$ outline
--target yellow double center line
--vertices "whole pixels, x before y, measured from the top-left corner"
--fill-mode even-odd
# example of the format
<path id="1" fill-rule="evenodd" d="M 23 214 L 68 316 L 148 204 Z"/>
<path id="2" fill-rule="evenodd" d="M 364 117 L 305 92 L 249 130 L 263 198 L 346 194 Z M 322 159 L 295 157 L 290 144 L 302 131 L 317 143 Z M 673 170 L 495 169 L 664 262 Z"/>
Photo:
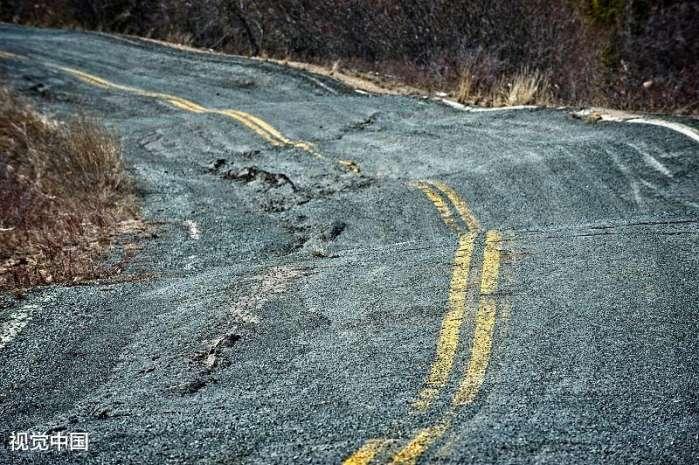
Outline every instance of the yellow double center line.
<path id="1" fill-rule="evenodd" d="M 458 234 L 458 244 L 454 259 L 447 308 L 437 341 L 435 355 L 430 371 L 412 406 L 416 412 L 425 412 L 439 396 L 451 377 L 465 315 L 471 260 L 476 239 L 481 231 L 479 223 L 464 200 L 448 184 L 438 181 L 418 181 L 413 184 L 432 202 L 446 226 Z M 468 364 L 448 407 L 434 423 L 420 429 L 399 449 L 390 455 L 387 462 L 393 465 L 414 465 L 430 447 L 449 430 L 459 409 L 474 401 L 484 381 L 492 349 L 492 341 L 496 318 L 496 301 L 493 295 L 497 290 L 500 260 L 499 244 L 503 238 L 497 230 L 486 231 L 481 274 L 479 307 L 476 312 Z M 391 448 L 396 441 L 389 439 L 371 439 L 345 460 L 343 465 L 367 465 L 374 461 L 378 455 Z"/>
<path id="2" fill-rule="evenodd" d="M 304 151 L 321 160 L 335 162 L 351 172 L 359 172 L 359 166 L 351 160 L 331 160 L 321 154 L 313 144 L 309 142 L 289 139 L 278 130 L 265 121 L 251 114 L 237 110 L 229 109 L 218 109 L 208 108 L 192 101 L 178 96 L 165 93 L 153 92 L 130 86 L 118 84 L 103 78 L 74 68 L 56 65 L 49 63 L 43 63 L 48 67 L 56 69 L 73 76 L 83 82 L 102 89 L 125 92 L 162 101 L 174 107 L 188 112 L 200 114 L 214 114 L 224 116 L 234 120 L 259 136 L 273 146 L 284 146 L 297 148 Z M 23 60 L 25 57 L 6 52 L 0 50 L 0 59 L 12 59 Z"/>

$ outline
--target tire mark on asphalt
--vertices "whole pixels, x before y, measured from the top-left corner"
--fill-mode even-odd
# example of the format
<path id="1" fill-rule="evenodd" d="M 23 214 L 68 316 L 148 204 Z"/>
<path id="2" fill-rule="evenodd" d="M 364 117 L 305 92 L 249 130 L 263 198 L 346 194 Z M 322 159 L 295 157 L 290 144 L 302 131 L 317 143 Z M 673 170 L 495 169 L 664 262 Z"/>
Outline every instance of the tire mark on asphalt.
<path id="1" fill-rule="evenodd" d="M 176 108 L 189 112 L 199 114 L 214 114 L 224 116 L 234 120 L 259 136 L 273 146 L 285 146 L 300 149 L 320 160 L 335 163 L 349 171 L 357 173 L 361 170 L 357 163 L 351 160 L 340 160 L 330 159 L 318 151 L 314 144 L 304 141 L 289 139 L 278 130 L 262 119 L 246 112 L 232 109 L 218 109 L 205 107 L 193 101 L 174 95 L 146 90 L 135 87 L 119 84 L 75 68 L 67 67 L 45 62 L 46 66 L 59 70 L 72 76 L 87 84 L 106 90 L 116 90 L 162 101 Z M 26 59 L 26 57 L 17 55 L 0 50 L 0 59 Z"/>

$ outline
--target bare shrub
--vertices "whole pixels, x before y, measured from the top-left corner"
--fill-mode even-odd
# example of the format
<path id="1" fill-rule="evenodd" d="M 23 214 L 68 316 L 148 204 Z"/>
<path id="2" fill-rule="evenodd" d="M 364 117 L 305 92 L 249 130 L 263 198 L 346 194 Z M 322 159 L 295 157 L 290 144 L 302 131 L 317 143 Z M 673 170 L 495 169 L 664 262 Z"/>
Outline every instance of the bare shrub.
<path id="1" fill-rule="evenodd" d="M 118 142 L 114 136 L 96 123 L 84 117 L 75 118 L 65 123 L 49 120 L 15 97 L 5 88 L 0 87 L 0 289 L 26 287 L 44 283 L 74 281 L 98 276 L 107 271 L 99 265 L 115 234 L 134 227 L 137 216 L 137 208 L 130 183 L 125 173 Z"/>

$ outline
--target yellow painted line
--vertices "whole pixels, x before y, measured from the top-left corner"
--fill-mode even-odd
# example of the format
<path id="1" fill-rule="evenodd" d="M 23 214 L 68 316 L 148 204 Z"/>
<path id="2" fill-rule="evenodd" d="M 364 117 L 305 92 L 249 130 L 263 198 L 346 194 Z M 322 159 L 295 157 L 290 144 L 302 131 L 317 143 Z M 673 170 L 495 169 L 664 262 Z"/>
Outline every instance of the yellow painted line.
<path id="1" fill-rule="evenodd" d="M 242 117 L 236 110 L 215 110 L 210 112 L 229 117 L 235 120 L 260 136 L 272 145 L 276 146 L 285 145 L 284 141 L 274 137 L 266 131 L 247 119 Z"/>
<path id="2" fill-rule="evenodd" d="M 480 231 L 480 225 L 475 217 L 466 203 L 458 194 L 455 190 L 445 183 L 441 181 L 435 181 L 430 183 L 444 193 L 458 211 L 470 231 Z"/>
<path id="3" fill-rule="evenodd" d="M 196 113 L 209 113 L 209 110 L 193 102 L 177 97 L 165 94 L 159 95 L 149 95 L 145 94 L 144 95 L 156 98 L 160 98 L 164 100 L 174 106 L 189 112 Z"/>
<path id="4" fill-rule="evenodd" d="M 489 295 L 494 293 L 497 289 L 500 261 L 500 252 L 498 248 L 499 244 L 502 240 L 502 236 L 498 231 L 490 230 L 486 234 L 482 276 L 481 281 L 481 295 Z"/>
<path id="5" fill-rule="evenodd" d="M 455 222 L 450 208 L 447 203 L 438 192 L 431 188 L 431 186 L 425 182 L 421 181 L 418 181 L 411 184 L 413 186 L 421 190 L 426 197 L 431 201 L 437 210 L 445 225 L 457 233 L 459 232 L 459 227 Z"/>
<path id="6" fill-rule="evenodd" d="M 311 143 L 300 141 L 293 141 L 284 136 L 281 132 L 263 120 L 253 115 L 238 110 L 226 109 L 211 109 L 200 105 L 192 101 L 174 95 L 147 91 L 139 88 L 117 84 L 107 80 L 73 68 L 63 67 L 58 66 L 57 68 L 74 76 L 86 83 L 100 87 L 123 91 L 146 97 L 158 99 L 180 109 L 194 113 L 205 113 L 221 115 L 233 119 L 258 135 L 274 146 L 285 145 L 299 148 L 321 159 L 327 159 L 317 152 Z"/>
<path id="7" fill-rule="evenodd" d="M 498 249 L 499 242 L 503 239 L 498 231 L 488 231 L 486 238 L 480 291 L 481 295 L 479 308 L 477 313 L 469 363 L 460 385 L 454 396 L 452 404 L 460 406 L 467 405 L 474 401 L 484 380 L 491 354 L 492 346 L 493 332 L 496 320 L 496 304 L 493 294 L 497 289 L 498 276 L 500 263 L 500 253 Z"/>
<path id="8" fill-rule="evenodd" d="M 494 295 L 497 290 L 500 267 L 500 254 L 499 245 L 503 238 L 497 230 L 486 231 L 480 285 L 480 300 L 476 314 L 468 364 L 460 383 L 453 395 L 451 404 L 435 423 L 417 430 L 404 446 L 389 459 L 389 465 L 414 465 L 450 428 L 459 410 L 475 400 L 484 381 L 492 351 L 494 329 L 497 318 L 497 305 Z M 436 354 L 430 372 L 413 405 L 419 411 L 426 411 L 448 382 L 452 372 L 466 309 L 466 300 L 471 259 L 475 242 L 481 226 L 467 205 L 451 187 L 442 182 L 431 182 L 419 181 L 412 184 L 423 192 L 435 206 L 445 224 L 457 232 L 461 229 L 454 220 L 450 207 L 442 196 L 444 194 L 458 212 L 468 229 L 459 233 L 459 243 L 455 255 L 447 309 L 438 338 Z M 375 447 L 386 439 L 372 439 L 347 459 L 344 463 L 351 465 L 368 465 L 376 456 Z"/>
<path id="9" fill-rule="evenodd" d="M 252 118 L 248 118 L 246 113 L 235 110 L 228 109 L 226 110 L 215 110 L 211 112 L 219 114 L 234 119 L 260 135 L 264 134 L 265 139 L 271 142 L 273 141 L 273 145 L 290 145 L 290 141 L 277 131 L 270 132 L 264 127 L 259 124 Z"/>
<path id="10" fill-rule="evenodd" d="M 109 89 L 109 86 L 102 83 L 102 82 L 86 77 L 78 76 L 78 79 L 88 84 L 104 89 Z"/>
<path id="11" fill-rule="evenodd" d="M 235 110 L 223 110 L 220 113 L 231 117 L 252 128 L 254 126 L 266 132 L 279 141 L 272 145 L 279 145 L 283 144 L 295 147 L 305 151 L 319 159 L 328 160 L 326 157 L 319 153 L 313 144 L 303 141 L 294 141 L 287 138 L 280 132 L 263 120 L 250 114 Z M 344 166 L 348 165 L 341 160 L 336 162 Z"/>
<path id="12" fill-rule="evenodd" d="M 384 439 L 372 439 L 367 441 L 354 453 L 342 462 L 342 465 L 369 465 L 374 459 L 391 441 Z"/>
<path id="13" fill-rule="evenodd" d="M 486 235 L 480 290 L 481 298 L 477 314 L 468 367 L 460 385 L 454 395 L 450 409 L 433 425 L 420 429 L 399 452 L 395 454 L 390 462 L 391 465 L 414 465 L 427 450 L 447 432 L 458 409 L 473 402 L 477 395 L 484 380 L 491 354 L 493 333 L 496 320 L 496 304 L 493 294 L 497 291 L 498 276 L 500 264 L 500 252 L 498 248 L 503 236 L 497 231 L 491 229 Z"/>
<path id="14" fill-rule="evenodd" d="M 51 66 L 76 77 L 84 82 L 94 85 L 97 85 L 104 88 L 109 88 L 119 90 L 145 95 L 146 92 L 136 88 L 116 84 L 109 81 L 82 71 L 72 68 L 60 66 Z"/>
<path id="15" fill-rule="evenodd" d="M 222 115 L 233 119 L 240 123 L 274 145 L 281 145 L 281 143 L 291 145 L 289 140 L 276 130 L 265 123 L 266 128 L 258 123 L 262 121 L 243 112 L 232 110 L 215 110 L 204 107 L 196 103 L 180 97 L 168 94 L 152 92 L 129 86 L 120 85 L 76 69 L 65 67 L 56 67 L 59 69 L 76 77 L 84 82 L 104 88 L 109 88 L 127 92 L 142 96 L 161 100 L 177 108 L 194 113 L 209 113 Z"/>
<path id="16" fill-rule="evenodd" d="M 434 425 L 419 430 L 408 443 L 407 445 L 394 455 L 389 463 L 392 465 L 414 465 L 417 461 L 431 445 L 442 437 L 450 427 L 454 414 L 450 412 Z"/>
<path id="17" fill-rule="evenodd" d="M 462 326 L 466 309 L 466 298 L 471 258 L 477 233 L 460 234 L 459 242 L 454 259 L 453 269 L 449 293 L 447 311 L 443 319 L 441 328 L 437 343 L 435 358 L 432 364 L 430 372 L 424 385 L 419 392 L 416 400 L 413 404 L 413 408 L 420 411 L 426 411 L 438 395 L 440 391 L 447 383 L 452 370 L 457 350 Z"/>
<path id="18" fill-rule="evenodd" d="M 245 119 L 258 126 L 262 129 L 267 131 L 271 136 L 275 137 L 286 144 L 291 144 L 291 141 L 287 138 L 280 132 L 276 129 L 264 121 L 250 114 L 235 110 L 228 110 L 232 113 L 237 114 L 240 118 Z"/>

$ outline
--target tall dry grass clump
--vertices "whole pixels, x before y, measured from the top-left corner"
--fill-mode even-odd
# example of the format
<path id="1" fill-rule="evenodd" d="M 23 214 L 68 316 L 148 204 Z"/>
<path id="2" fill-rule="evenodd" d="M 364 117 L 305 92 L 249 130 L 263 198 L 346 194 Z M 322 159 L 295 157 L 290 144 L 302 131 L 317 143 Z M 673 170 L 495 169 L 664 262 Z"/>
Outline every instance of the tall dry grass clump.
<path id="1" fill-rule="evenodd" d="M 0 289 L 22 288 L 44 283 L 77 281 L 97 277 L 107 270 L 99 265 L 114 236 L 136 222 L 137 210 L 132 187 L 125 173 L 119 144 L 115 136 L 95 122 L 84 117 L 78 117 L 64 123 L 48 119 L 0 86 Z"/>
<path id="2" fill-rule="evenodd" d="M 457 101 L 463 104 L 475 104 L 493 106 L 538 105 L 549 105 L 553 100 L 550 81 L 542 72 L 525 67 L 515 74 L 497 79 L 491 83 L 478 83 L 471 72 L 463 71 L 455 94 Z"/>
<path id="3" fill-rule="evenodd" d="M 463 72 L 460 77 L 455 97 L 458 102 L 464 104 L 471 103 L 475 103 L 474 100 L 474 87 L 473 76 L 467 72 Z"/>
<path id="4" fill-rule="evenodd" d="M 494 104 L 498 106 L 531 105 L 547 105 L 551 100 L 551 92 L 549 80 L 544 74 L 537 70 L 533 71 L 526 67 L 508 79 L 506 79 L 500 82 L 496 91 L 498 95 L 494 98 Z"/>

